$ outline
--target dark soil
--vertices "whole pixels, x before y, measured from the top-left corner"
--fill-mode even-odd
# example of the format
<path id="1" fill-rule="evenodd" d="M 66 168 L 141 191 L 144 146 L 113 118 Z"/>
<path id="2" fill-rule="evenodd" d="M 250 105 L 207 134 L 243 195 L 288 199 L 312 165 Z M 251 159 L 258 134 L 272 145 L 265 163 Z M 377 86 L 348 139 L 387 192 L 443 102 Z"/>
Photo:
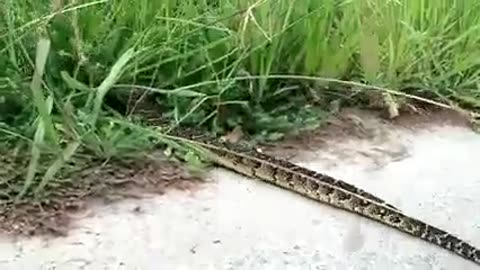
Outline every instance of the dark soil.
<path id="1" fill-rule="evenodd" d="M 66 183 L 54 188 L 55 192 L 50 194 L 43 199 L 33 203 L 31 199 L 24 203 L 16 204 L 4 204 L 0 209 L 0 233 L 29 236 L 36 235 L 49 235 L 62 236 L 66 235 L 71 227 L 74 215 L 87 209 L 89 201 L 98 200 L 107 203 L 127 198 L 141 198 L 148 194 L 163 194 L 171 189 L 189 190 L 198 188 L 202 182 L 200 177 L 192 175 L 181 163 L 170 161 L 160 155 L 156 158 L 137 159 L 126 162 L 112 161 L 105 165 L 99 164 L 89 164 L 86 168 L 68 176 Z M 372 130 L 381 123 L 411 129 L 439 125 L 451 125 L 468 126 L 468 119 L 461 115 L 452 111 L 433 109 L 429 109 L 414 113 L 404 113 L 391 121 L 381 117 L 382 113 L 377 111 L 350 109 L 344 109 L 327 121 L 327 125 L 311 131 L 304 132 L 300 135 L 288 136 L 278 143 L 261 145 L 262 150 L 270 154 L 288 159 L 302 151 L 321 148 L 324 144 L 347 138 L 361 138 L 368 139 Z M 15 167 L 11 164 L 2 164 L 2 168 Z M 375 118 L 376 123 L 365 123 Z M 0 168 L 0 181 L 2 177 Z"/>
<path id="2" fill-rule="evenodd" d="M 30 236 L 39 235 L 64 236 L 68 234 L 75 216 L 88 209 L 89 201 L 99 201 L 103 203 L 109 203 L 127 198 L 142 198 L 149 194 L 163 194 L 171 189 L 184 190 L 198 188 L 201 183 L 201 178 L 191 175 L 180 163 L 167 160 L 163 158 L 151 158 L 143 160 L 131 160 L 127 162 L 112 161 L 107 164 L 91 164 L 84 169 L 72 174 L 64 181 L 59 186 L 49 189 L 55 191 L 48 194 L 45 198 L 34 201 L 30 198 L 23 203 L 12 203 L 4 204 L 0 210 L 0 233 L 16 236 Z"/>
<path id="3" fill-rule="evenodd" d="M 371 134 L 388 127 L 400 128 L 411 130 L 426 129 L 444 125 L 471 128 L 471 124 L 468 117 L 452 110 L 440 109 L 437 107 L 425 107 L 414 112 L 412 111 L 403 112 L 397 117 L 393 119 L 386 119 L 382 111 L 351 108 L 344 108 L 337 114 L 328 119 L 326 124 L 319 128 L 312 130 L 303 132 L 299 135 L 287 136 L 278 142 L 271 144 L 264 144 L 260 147 L 266 153 L 287 159 L 291 159 L 301 152 L 321 149 L 325 145 L 351 138 L 362 139 L 370 139 L 377 135 Z"/>

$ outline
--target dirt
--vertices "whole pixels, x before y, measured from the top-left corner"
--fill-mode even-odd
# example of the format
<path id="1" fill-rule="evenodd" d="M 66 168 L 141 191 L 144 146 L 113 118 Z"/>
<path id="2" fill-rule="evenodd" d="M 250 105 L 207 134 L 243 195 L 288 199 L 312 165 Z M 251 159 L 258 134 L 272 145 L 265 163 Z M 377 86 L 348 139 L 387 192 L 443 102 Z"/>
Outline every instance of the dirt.
<path id="1" fill-rule="evenodd" d="M 86 215 L 92 202 L 110 203 L 127 198 L 141 198 L 154 194 L 163 194 L 171 189 L 194 190 L 201 187 L 202 180 L 200 176 L 192 175 L 182 164 L 167 160 L 160 154 L 155 158 L 126 162 L 111 162 L 106 165 L 98 166 L 92 166 L 72 176 L 68 181 L 69 185 L 59 188 L 59 192 L 49 195 L 47 200 L 41 200 L 35 204 L 31 202 L 5 206 L 0 211 L 0 233 L 18 236 L 48 235 L 59 236 L 66 236 L 74 221 Z M 262 150 L 270 154 L 288 159 L 294 158 L 298 153 L 321 148 L 328 142 L 343 141 L 347 138 L 371 140 L 383 140 L 392 142 L 396 138 L 387 138 L 389 127 L 398 126 L 408 129 L 425 128 L 432 126 L 446 124 L 464 126 L 469 124 L 466 118 L 454 112 L 443 110 L 427 110 L 420 113 L 406 113 L 393 120 L 382 119 L 380 111 L 361 110 L 348 108 L 342 110 L 336 115 L 327 120 L 327 125 L 315 130 L 305 132 L 300 136 L 290 136 L 277 143 L 268 145 L 262 145 Z M 392 157 L 406 155 L 402 150 L 395 151 L 388 149 Z M 352 153 L 345 153 L 346 157 Z"/>
<path id="2" fill-rule="evenodd" d="M 332 116 L 327 120 L 325 125 L 317 129 L 303 132 L 299 135 L 291 136 L 287 136 L 279 142 L 272 144 L 263 144 L 260 148 L 265 152 L 280 157 L 288 159 L 294 159 L 301 152 L 310 152 L 314 150 L 322 149 L 333 142 L 343 142 L 353 139 L 357 141 L 368 140 L 376 140 L 378 144 L 384 143 L 395 140 L 390 131 L 393 127 L 409 130 L 427 129 L 445 125 L 463 127 L 470 127 L 469 120 L 463 115 L 452 110 L 433 108 L 429 107 L 415 112 L 405 112 L 393 119 L 386 119 L 383 112 L 376 110 L 369 110 L 353 108 L 344 108 L 337 114 Z"/>
<path id="3" fill-rule="evenodd" d="M 117 161 L 112 161 L 106 164 L 92 164 L 84 169 L 69 176 L 63 184 L 53 189 L 55 192 L 33 203 L 30 198 L 27 202 L 5 205 L 0 211 L 0 233 L 12 236 L 32 236 L 36 235 L 51 236 L 66 236 L 71 228 L 72 222 L 86 215 L 93 203 L 109 204 L 127 198 L 143 198 L 154 194 L 161 195 L 171 189 L 184 190 L 196 190 L 202 185 L 201 177 L 192 174 L 178 162 L 174 162 L 166 159 L 160 155 L 156 157 L 143 160 Z"/>

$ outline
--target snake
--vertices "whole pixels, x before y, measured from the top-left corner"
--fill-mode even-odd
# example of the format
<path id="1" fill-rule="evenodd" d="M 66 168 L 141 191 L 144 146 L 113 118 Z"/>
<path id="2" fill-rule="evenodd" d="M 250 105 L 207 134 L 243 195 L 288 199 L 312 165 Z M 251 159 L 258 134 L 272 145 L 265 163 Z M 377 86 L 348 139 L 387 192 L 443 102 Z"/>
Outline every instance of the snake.
<path id="1" fill-rule="evenodd" d="M 286 160 L 273 157 L 237 143 L 219 142 L 195 128 L 171 129 L 163 118 L 156 118 L 155 109 L 148 108 L 153 106 L 143 104 L 142 116 L 152 116 L 147 122 L 148 127 L 154 126 L 161 131 L 155 134 L 160 138 L 167 139 L 163 142 L 174 142 L 182 144 L 188 148 L 199 153 L 201 157 L 205 158 L 217 165 L 253 179 L 258 179 L 275 186 L 300 195 L 326 205 L 355 214 L 379 223 L 403 233 L 437 246 L 476 264 L 480 266 L 480 248 L 477 247 L 453 234 L 419 219 L 405 214 L 401 210 L 375 195 L 346 182 L 327 175 L 310 170 Z M 161 132 L 164 127 L 171 132 Z"/>
<path id="2" fill-rule="evenodd" d="M 163 134 L 164 138 L 181 143 L 200 153 L 209 160 L 217 165 L 228 169 L 245 176 L 263 181 L 321 203 L 356 214 L 379 223 L 447 250 L 459 256 L 480 266 L 480 249 L 451 233 L 427 223 L 421 220 L 407 215 L 397 208 L 378 197 L 355 186 L 327 175 L 310 170 L 286 160 L 280 159 L 258 151 L 230 143 L 223 142 L 219 143 L 208 139 L 202 139 L 189 134 L 184 135 L 178 133 L 173 135 Z"/>

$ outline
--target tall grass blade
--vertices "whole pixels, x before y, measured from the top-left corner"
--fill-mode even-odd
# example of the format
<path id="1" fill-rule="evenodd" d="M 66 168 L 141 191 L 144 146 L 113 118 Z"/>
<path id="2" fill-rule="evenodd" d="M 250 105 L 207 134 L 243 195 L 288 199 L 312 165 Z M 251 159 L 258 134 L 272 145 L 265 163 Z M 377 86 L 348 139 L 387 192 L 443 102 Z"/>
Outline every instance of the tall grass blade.
<path id="1" fill-rule="evenodd" d="M 125 52 L 122 55 L 113 66 L 110 71 L 108 75 L 96 90 L 96 94 L 94 102 L 94 107 L 92 113 L 90 123 L 93 129 L 100 114 L 103 103 L 104 97 L 121 76 L 124 68 L 127 64 L 133 57 L 135 53 L 134 48 L 130 48 Z"/>
<path id="2" fill-rule="evenodd" d="M 58 141 L 56 132 L 53 125 L 50 115 L 53 105 L 53 98 L 49 97 L 47 102 L 44 98 L 42 86 L 42 78 L 45 70 L 45 66 L 50 49 L 50 40 L 41 37 L 37 44 L 35 67 L 34 73 L 31 84 L 31 89 L 34 103 L 39 114 L 38 125 L 35 133 L 31 151 L 31 156 L 27 171 L 25 182 L 20 192 L 16 195 L 16 200 L 20 199 L 26 194 L 33 183 L 36 174 L 41 152 L 40 146 L 45 145 L 45 134 L 49 135 L 55 146 Z"/>

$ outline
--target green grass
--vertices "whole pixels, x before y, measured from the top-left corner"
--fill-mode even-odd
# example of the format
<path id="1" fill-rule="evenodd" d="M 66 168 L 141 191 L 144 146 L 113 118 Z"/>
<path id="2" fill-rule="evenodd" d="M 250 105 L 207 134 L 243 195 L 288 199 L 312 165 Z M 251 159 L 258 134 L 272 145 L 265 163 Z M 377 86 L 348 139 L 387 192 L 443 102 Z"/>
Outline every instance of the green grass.
<path id="1" fill-rule="evenodd" d="M 162 1 L 134 0 L 63 1 L 59 0 L 4 0 L 0 5 L 0 137 L 2 152 L 12 153 L 13 149 L 29 153 L 29 165 L 8 191 L 7 200 L 38 196 L 67 164 L 81 154 L 105 160 L 147 150 L 151 147 L 150 133 L 144 131 L 139 122 L 114 110 L 116 106 L 123 107 L 131 89 L 140 88 L 155 93 L 158 106 L 173 125 L 199 125 L 209 132 L 222 133 L 240 125 L 249 132 L 264 139 L 276 139 L 289 130 L 318 126 L 329 112 L 331 103 L 365 105 L 371 92 L 381 93 L 387 107 L 394 107 L 408 101 L 406 97 L 424 98 L 447 104 L 454 103 L 469 109 L 477 109 L 480 105 L 479 77 L 480 69 L 480 2 L 473 0 L 274 0 L 166 0 Z"/>

